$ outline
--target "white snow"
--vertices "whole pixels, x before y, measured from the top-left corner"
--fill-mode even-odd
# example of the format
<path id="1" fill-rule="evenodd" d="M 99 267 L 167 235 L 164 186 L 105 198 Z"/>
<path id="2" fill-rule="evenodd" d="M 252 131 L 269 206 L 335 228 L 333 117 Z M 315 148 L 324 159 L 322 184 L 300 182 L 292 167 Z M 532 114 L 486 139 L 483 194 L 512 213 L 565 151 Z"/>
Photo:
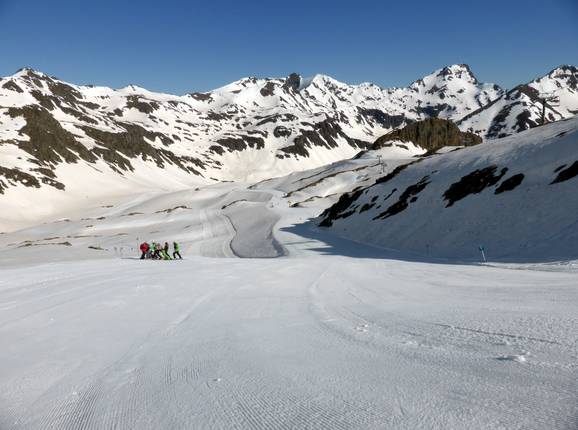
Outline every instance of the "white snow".
<path id="1" fill-rule="evenodd" d="M 323 75 L 302 81 L 300 95 L 280 99 L 282 79 L 245 78 L 210 93 L 211 100 L 158 94 L 133 86 L 119 90 L 74 86 L 86 101 L 103 106 L 89 111 L 100 130 L 118 130 L 105 113 L 125 108 L 129 95 L 160 104 L 152 119 L 134 109 L 123 109 L 122 120 L 180 136 L 170 151 L 200 158 L 214 141 L 235 131 L 234 123 L 207 120 L 209 113 L 233 112 L 235 118 L 298 113 L 297 119 L 248 126 L 242 131 L 268 131 L 265 149 L 211 154 L 227 168 L 207 167 L 203 177 L 190 175 L 170 164 L 163 169 L 139 158 L 130 159 L 135 171 L 118 174 L 103 162 L 57 165 L 55 172 L 67 191 L 45 186 L 38 190 L 12 184 L 1 197 L 0 230 L 0 429 L 351 429 L 573 429 L 578 415 L 576 372 L 578 332 L 578 261 L 567 257 L 576 250 L 576 180 L 547 188 L 556 168 L 576 161 L 577 120 L 569 120 L 470 148 L 450 148 L 422 160 L 423 150 L 403 142 L 350 159 L 358 150 L 338 136 L 336 148 L 314 147 L 309 158 L 276 157 L 295 137 L 295 131 L 340 112 L 348 119 L 356 118 L 358 106 L 421 119 L 419 110 L 462 95 L 456 111 L 446 110 L 440 116 L 454 118 L 500 96 L 501 89 L 478 83 L 463 65 L 439 70 L 406 89 L 385 90 L 370 84 L 350 86 Z M 373 220 L 377 207 L 336 221 L 332 230 L 316 227 L 313 221 L 344 193 L 370 186 L 396 168 L 415 161 L 394 181 L 372 187 L 359 203 L 381 198 L 397 185 L 392 198 L 427 174 L 433 181 L 390 230 Z M 528 175 L 520 187 L 497 197 L 490 190 L 467 197 L 448 210 L 440 206 L 441 195 L 452 180 L 491 163 L 510 167 L 506 178 L 520 171 Z M 6 107 L 36 103 L 24 70 L 10 78 L 26 89 L 25 93 L 0 88 L 2 139 L 27 139 L 17 134 L 24 121 L 5 115 Z M 139 261 L 137 247 L 141 241 L 180 242 L 184 261 Z M 35 167 L 25 152 L 9 142 L 0 145 L 1 166 L 29 171 Z M 342 125 L 348 136 L 369 139 L 387 131 L 381 125 L 364 121 Z M 81 130 L 83 122 L 56 107 L 52 113 L 86 145 L 95 145 Z M 490 264 L 471 264 L 470 247 L 476 252 L 481 238 L 488 239 Z M 290 139 L 271 137 L 276 125 L 286 125 L 294 131 Z M 530 253 L 521 252 L 506 239 L 521 239 Z M 276 89 L 266 97 L 261 91 L 270 82 Z M 460 215 L 444 218 L 444 209 Z"/>
<path id="2" fill-rule="evenodd" d="M 341 194 L 380 175 L 383 168 L 368 154 L 361 158 L 254 184 L 224 183 L 167 193 L 157 192 L 118 198 L 111 204 L 80 208 L 65 218 L 0 236 L 0 429 L 165 428 L 490 429 L 568 429 L 573 427 L 578 409 L 575 381 L 578 294 L 575 265 L 557 266 L 514 264 L 492 266 L 445 264 L 351 242 L 304 223 Z M 139 261 L 135 247 L 142 240 L 181 241 L 184 261 Z M 410 160 L 386 160 L 387 170 Z"/>

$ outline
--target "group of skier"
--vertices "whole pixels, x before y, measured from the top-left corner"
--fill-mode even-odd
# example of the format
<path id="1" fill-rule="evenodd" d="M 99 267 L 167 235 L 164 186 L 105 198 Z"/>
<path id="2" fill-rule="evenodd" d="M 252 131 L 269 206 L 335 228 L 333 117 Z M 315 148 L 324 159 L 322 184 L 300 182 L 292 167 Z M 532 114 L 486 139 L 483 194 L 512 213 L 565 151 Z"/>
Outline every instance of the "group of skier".
<path id="1" fill-rule="evenodd" d="M 173 249 L 172 258 L 169 252 L 169 245 L 166 241 L 163 247 L 160 243 L 153 242 L 149 245 L 146 241 L 140 245 L 140 249 L 142 254 L 140 259 L 169 260 L 176 259 L 182 259 L 180 252 L 180 247 L 177 242 L 173 242 Z"/>

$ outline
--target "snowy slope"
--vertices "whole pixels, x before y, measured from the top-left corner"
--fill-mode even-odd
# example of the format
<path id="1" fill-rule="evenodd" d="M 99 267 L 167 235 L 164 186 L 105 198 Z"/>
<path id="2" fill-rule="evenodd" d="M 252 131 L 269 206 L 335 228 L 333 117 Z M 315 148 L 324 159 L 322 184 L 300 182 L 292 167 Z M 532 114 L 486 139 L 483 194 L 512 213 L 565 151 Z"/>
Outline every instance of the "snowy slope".
<path id="1" fill-rule="evenodd" d="M 578 258 L 578 195 L 576 188 L 578 177 L 578 119 L 573 118 L 479 145 L 416 160 L 404 169 L 398 169 L 380 177 L 371 185 L 345 195 L 317 221 L 340 235 L 356 240 L 426 256 L 446 257 L 454 259 L 477 260 L 481 258 L 478 246 L 484 246 L 488 257 L 494 260 L 549 260 Z"/>
<path id="2" fill-rule="evenodd" d="M 576 150 L 577 118 L 463 149 L 446 147 L 426 158 L 423 149 L 404 141 L 327 165 L 253 183 L 225 182 L 195 185 L 176 191 L 146 190 L 125 195 L 85 198 L 64 210 L 65 217 L 0 235 L 0 345 L 0 415 L 0 428 L 13 430 L 101 428 L 368 429 L 572 429 L 577 415 L 575 372 L 578 325 L 576 277 L 578 266 L 576 242 L 578 157 Z M 498 182 L 448 205 L 441 195 L 454 181 L 495 163 L 498 167 L 482 178 L 493 180 L 506 166 L 508 170 Z M 143 241 L 180 242 L 184 261 L 138 261 L 137 245 Z M 490 260 L 534 259 L 537 263 L 461 264 L 482 235 Z M 424 189 L 410 188 L 407 208 L 386 219 L 373 220 L 411 186 L 428 182 Z M 335 215 L 328 230 L 307 221 L 336 202 Z M 360 194 L 349 208 L 343 195 Z M 522 172 L 525 176 L 519 186 L 511 179 Z M 509 243 L 524 240 L 522 252 Z M 479 175 L 465 189 L 480 185 Z"/>
<path id="3" fill-rule="evenodd" d="M 142 194 L 118 200 L 114 204 L 80 209 L 66 219 L 0 235 L 0 345 L 0 406 L 0 428 L 9 430 L 115 428 L 147 430 L 164 428 L 361 429 L 572 429 L 577 411 L 575 379 L 578 295 L 575 262 L 562 265 L 514 265 L 510 268 L 441 264 L 440 260 L 398 261 L 396 253 L 343 240 L 303 222 L 341 192 L 349 191 L 412 159 L 397 158 L 376 166 L 376 153 L 370 151 L 361 158 L 266 181 L 249 188 L 230 182 L 169 193 Z M 135 247 L 142 240 L 181 241 L 185 261 L 139 261 Z"/>

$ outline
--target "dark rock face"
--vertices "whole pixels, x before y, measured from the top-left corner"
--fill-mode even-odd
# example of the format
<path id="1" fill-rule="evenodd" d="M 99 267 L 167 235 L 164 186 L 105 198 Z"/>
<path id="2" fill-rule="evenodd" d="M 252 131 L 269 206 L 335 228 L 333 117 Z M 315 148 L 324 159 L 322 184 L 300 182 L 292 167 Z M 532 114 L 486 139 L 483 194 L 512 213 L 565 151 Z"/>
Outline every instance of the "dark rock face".
<path id="1" fill-rule="evenodd" d="M 515 130 L 519 132 L 519 131 L 523 131 L 532 128 L 537 127 L 539 124 L 531 119 L 531 113 L 528 111 L 524 111 L 519 114 L 516 117 Z"/>
<path id="2" fill-rule="evenodd" d="M 143 113 L 150 114 L 159 108 L 158 102 L 150 101 L 146 101 L 141 98 L 137 96 L 128 96 L 126 104 L 127 108 L 134 108 L 138 110 Z"/>
<path id="3" fill-rule="evenodd" d="M 343 212 L 347 209 L 350 208 L 353 203 L 360 197 L 363 191 L 360 190 L 349 193 L 346 193 L 342 195 L 336 203 L 332 206 L 324 211 L 321 215 L 323 219 L 319 224 L 319 226 L 324 227 L 330 227 L 336 219 L 345 218 L 353 214 L 354 210 Z"/>
<path id="4" fill-rule="evenodd" d="M 205 93 L 193 92 L 195 93 L 190 93 L 189 95 L 196 100 L 201 101 L 212 101 L 213 99 L 211 93 Z"/>
<path id="5" fill-rule="evenodd" d="M 481 138 L 473 133 L 465 132 L 461 132 L 457 126 L 452 122 L 447 120 L 435 118 L 431 118 L 413 123 L 401 129 L 393 131 L 377 139 L 371 149 L 379 149 L 385 147 L 388 142 L 398 140 L 404 142 L 411 142 L 420 147 L 425 149 L 429 152 L 434 152 L 445 146 L 470 146 L 478 144 L 482 142 Z"/>
<path id="6" fill-rule="evenodd" d="M 6 177 L 33 187 L 37 183 L 41 182 L 59 189 L 64 189 L 64 185 L 56 180 L 52 169 L 57 165 L 63 163 L 76 163 L 82 160 L 92 164 L 100 158 L 119 174 L 125 171 L 133 171 L 130 158 L 140 158 L 153 161 L 160 167 L 164 167 L 166 163 L 173 164 L 190 173 L 201 175 L 193 166 L 202 168 L 203 164 L 200 160 L 190 157 L 176 155 L 168 150 L 156 148 L 144 139 L 153 141 L 158 138 L 165 146 L 173 143 L 171 139 L 163 134 L 149 131 L 139 126 L 133 124 L 119 123 L 127 131 L 120 133 L 107 132 L 87 126 L 81 127 L 86 134 L 97 142 L 99 146 L 89 149 L 76 140 L 75 136 L 63 128 L 47 109 L 35 106 L 26 106 L 22 108 L 10 108 L 8 112 L 11 117 L 21 116 L 25 118 L 26 124 L 19 132 L 28 136 L 29 140 L 19 140 L 17 146 L 32 156 L 31 161 L 40 167 L 32 169 L 40 175 L 32 180 L 22 172 L 8 171 L 0 172 Z"/>
<path id="7" fill-rule="evenodd" d="M 255 124 L 257 126 L 263 125 L 270 122 L 275 123 L 279 121 L 284 122 L 288 122 L 293 121 L 298 119 L 297 116 L 296 116 L 292 114 L 286 113 L 284 114 L 276 114 L 263 117 L 261 116 L 257 116 L 254 118 L 259 119 L 261 120 Z"/>
<path id="8" fill-rule="evenodd" d="M 223 121 L 228 119 L 232 117 L 229 114 L 225 113 L 219 113 L 211 110 L 206 113 L 206 119 L 213 121 Z"/>
<path id="9" fill-rule="evenodd" d="M 367 119 L 370 119 L 381 125 L 385 128 L 397 128 L 409 121 L 407 121 L 404 115 L 390 115 L 378 109 L 374 109 L 358 108 L 361 116 Z"/>
<path id="10" fill-rule="evenodd" d="M 409 163 L 407 164 L 403 164 L 399 166 L 398 166 L 391 172 L 385 176 L 382 177 L 377 179 L 375 183 L 376 184 L 386 183 L 394 178 L 411 164 L 413 164 L 414 163 Z"/>
<path id="11" fill-rule="evenodd" d="M 282 87 L 285 91 L 290 89 L 294 91 L 298 91 L 301 81 L 301 77 L 299 74 L 295 73 L 291 73 L 286 79 Z"/>
<path id="12" fill-rule="evenodd" d="M 398 214 L 406 209 L 409 205 L 417 200 L 417 195 L 430 183 L 429 176 L 424 176 L 419 182 L 408 187 L 404 191 L 400 196 L 397 202 L 392 205 L 385 211 L 373 218 L 374 220 L 379 219 L 385 219 L 392 216 Z"/>
<path id="13" fill-rule="evenodd" d="M 291 135 L 291 130 L 283 126 L 278 126 L 274 128 L 273 135 L 278 138 L 283 137 L 287 138 L 288 137 Z"/>
<path id="14" fill-rule="evenodd" d="M 351 147 L 363 147 L 363 143 L 359 141 L 352 139 L 344 133 L 339 124 L 334 119 L 328 118 L 313 125 L 313 130 L 301 129 L 299 135 L 295 137 L 293 145 L 279 149 L 284 153 L 289 154 L 300 155 L 306 157 L 310 155 L 307 149 L 313 146 L 319 146 L 329 148 L 334 148 L 338 146 L 336 139 L 339 137 L 343 138 Z"/>
<path id="15" fill-rule="evenodd" d="M 239 136 L 237 137 L 227 137 L 219 139 L 216 142 L 220 145 L 228 149 L 229 152 L 237 151 L 241 151 L 247 149 L 248 147 L 256 149 L 264 149 L 264 139 L 260 137 L 246 136 Z"/>
<path id="16" fill-rule="evenodd" d="M 168 138 L 160 133 L 152 132 L 133 124 L 121 124 L 126 131 L 121 133 L 112 133 L 88 127 L 83 127 L 84 132 L 100 144 L 100 146 L 93 149 L 93 153 L 97 155 L 105 161 L 114 169 L 118 172 L 135 170 L 130 162 L 130 158 L 140 158 L 145 161 L 152 160 L 161 168 L 168 164 L 173 164 L 185 171 L 200 175 L 198 171 L 191 166 L 191 164 L 201 168 L 204 165 L 201 161 L 191 157 L 177 156 L 173 153 L 165 149 L 158 149 L 148 143 L 145 138 L 154 141 L 158 136 L 161 140 Z"/>
<path id="17" fill-rule="evenodd" d="M 209 151 L 216 153 L 219 155 L 223 155 L 225 153 L 225 149 L 222 146 L 218 145 L 212 145 L 209 147 Z"/>
<path id="18" fill-rule="evenodd" d="M 274 95 L 275 84 L 272 82 L 267 82 L 264 87 L 260 89 L 260 94 L 265 97 L 272 96 Z"/>
<path id="19" fill-rule="evenodd" d="M 560 170 L 557 176 L 550 184 L 554 184 L 564 182 L 577 176 L 578 176 L 578 161 L 575 161 L 572 165 L 567 168 Z"/>
<path id="20" fill-rule="evenodd" d="M 495 194 L 500 194 L 504 192 L 513 190 L 521 184 L 525 176 L 524 174 L 516 174 L 504 180 L 495 190 Z"/>
<path id="21" fill-rule="evenodd" d="M 10 169 L 0 166 L 0 194 L 4 194 L 4 190 L 10 185 L 14 185 L 18 183 L 22 184 L 28 187 L 40 188 L 40 184 L 37 178 L 16 168 Z"/>
<path id="22" fill-rule="evenodd" d="M 550 75 L 557 72 L 557 77 L 565 80 L 569 88 L 575 91 L 578 91 L 578 68 L 574 66 L 567 65 L 563 65 L 552 71 Z"/>
<path id="23" fill-rule="evenodd" d="M 529 97 L 531 101 L 536 102 L 540 101 L 539 92 L 539 91 L 532 87 L 526 84 L 525 84 L 517 86 L 514 90 L 508 92 L 508 96 L 509 95 L 514 91 L 516 90 L 521 93 L 524 94 Z"/>
<path id="24" fill-rule="evenodd" d="M 458 70 L 454 72 L 448 67 L 444 67 L 438 74 L 439 77 L 454 78 L 452 77 L 460 78 L 464 77 L 472 81 L 473 83 L 478 84 L 479 82 L 472 72 L 470 67 L 466 64 L 459 64 Z"/>
<path id="25" fill-rule="evenodd" d="M 488 187 L 495 186 L 506 173 L 508 169 L 504 167 L 498 175 L 495 174 L 498 168 L 497 166 L 493 165 L 488 167 L 474 171 L 463 177 L 457 182 L 453 183 L 445 192 L 443 196 L 447 203 L 446 207 L 450 207 L 456 202 L 466 197 L 471 194 L 475 194 L 479 193 Z"/>
<path id="26" fill-rule="evenodd" d="M 422 107 L 420 106 L 416 107 L 413 111 L 422 116 L 425 116 L 433 118 L 437 118 L 440 114 L 440 113 L 448 110 L 453 110 L 449 104 L 444 103 L 439 105 Z"/>
<path id="27" fill-rule="evenodd" d="M 61 162 L 70 163 L 76 163 L 81 158 L 89 162 L 94 162 L 97 158 L 83 145 L 76 141 L 75 137 L 69 132 L 64 129 L 56 119 L 45 109 L 33 106 L 27 106 L 20 108 L 10 108 L 8 112 L 11 117 L 23 116 L 26 120 L 26 124 L 19 132 L 29 136 L 29 140 L 18 141 L 18 147 L 32 155 L 37 163 L 44 166 L 53 167 Z"/>
<path id="28" fill-rule="evenodd" d="M 14 91 L 19 93 L 23 93 L 23 91 L 15 82 L 11 81 L 8 81 L 2 85 L 2 89 L 3 88 Z"/>

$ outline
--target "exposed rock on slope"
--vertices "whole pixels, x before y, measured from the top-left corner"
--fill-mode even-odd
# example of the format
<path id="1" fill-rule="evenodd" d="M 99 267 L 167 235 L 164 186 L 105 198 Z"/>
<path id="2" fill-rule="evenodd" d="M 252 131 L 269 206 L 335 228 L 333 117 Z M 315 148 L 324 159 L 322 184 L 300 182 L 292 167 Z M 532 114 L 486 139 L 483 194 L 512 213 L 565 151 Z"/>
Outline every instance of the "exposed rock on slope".
<path id="1" fill-rule="evenodd" d="M 319 224 L 331 228 L 335 233 L 357 240 L 431 257 L 445 257 L 471 260 L 479 257 L 478 246 L 483 245 L 491 259 L 517 260 L 578 258 L 578 153 L 578 118 L 572 118 L 522 133 L 460 150 L 421 159 L 397 168 L 374 183 L 342 196 L 339 202 L 325 211 L 318 220 Z"/>
<path id="2" fill-rule="evenodd" d="M 445 146 L 470 146 L 478 144 L 482 142 L 481 138 L 473 133 L 465 132 L 461 132 L 457 126 L 451 121 L 437 118 L 431 118 L 410 124 L 400 129 L 391 132 L 377 139 L 372 146 L 372 149 L 380 149 L 391 145 L 393 141 L 409 142 L 430 152 L 434 152 L 439 149 Z"/>
<path id="3" fill-rule="evenodd" d="M 475 111 L 467 115 L 458 122 L 460 129 L 470 131 L 489 139 L 503 137 L 538 126 L 542 124 L 542 101 L 545 97 L 548 100 L 545 107 L 545 122 L 551 122 L 568 118 L 578 114 L 578 67 L 564 65 L 553 70 L 545 76 L 534 80 L 526 84 L 520 85 L 502 95 L 496 99 Z"/>

